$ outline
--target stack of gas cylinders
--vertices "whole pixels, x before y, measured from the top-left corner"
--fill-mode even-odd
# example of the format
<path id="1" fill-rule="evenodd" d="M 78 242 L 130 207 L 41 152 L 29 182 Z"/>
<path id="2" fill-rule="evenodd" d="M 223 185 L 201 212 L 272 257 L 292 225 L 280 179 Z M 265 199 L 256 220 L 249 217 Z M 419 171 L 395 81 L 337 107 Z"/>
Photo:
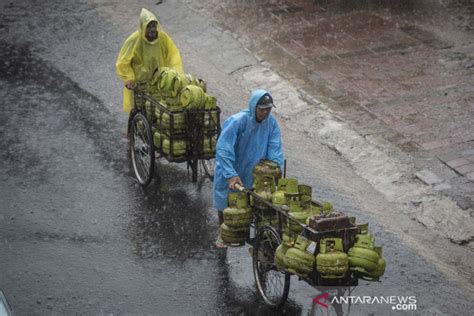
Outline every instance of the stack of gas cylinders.
<path id="1" fill-rule="evenodd" d="M 297 179 L 287 178 L 282 178 L 279 166 L 271 161 L 266 160 L 260 162 L 253 171 L 254 181 L 253 191 L 262 199 L 248 199 L 246 194 L 232 192 L 229 196 L 229 207 L 224 210 L 224 223 L 221 227 L 221 236 L 225 242 L 243 244 L 248 236 L 250 223 L 254 222 L 257 228 L 266 225 L 279 228 L 277 212 L 262 201 L 267 201 L 284 212 L 286 216 L 279 216 L 283 227 L 282 236 L 282 242 L 275 252 L 275 263 L 278 268 L 303 277 L 318 275 L 321 279 L 343 279 L 352 273 L 357 276 L 369 280 L 377 280 L 384 274 L 386 263 L 382 256 L 382 248 L 375 245 L 374 236 L 368 232 L 368 224 L 357 225 L 355 218 L 335 210 L 330 202 L 320 203 L 312 200 L 312 187 L 298 183 Z"/>
<path id="2" fill-rule="evenodd" d="M 231 245 L 243 245 L 248 237 L 253 215 L 252 209 L 249 207 L 246 194 L 239 192 L 231 192 L 228 196 L 228 207 L 224 209 L 223 213 L 224 221 L 220 228 L 221 237 L 226 244 Z"/>
<path id="3" fill-rule="evenodd" d="M 188 127 L 188 117 L 186 112 L 190 110 L 192 111 L 201 110 L 200 114 L 204 131 L 201 133 L 199 143 L 202 156 L 214 156 L 215 154 L 217 121 L 218 113 L 217 101 L 215 97 L 207 93 L 207 85 L 203 80 L 190 74 L 182 74 L 173 69 L 164 67 L 155 73 L 151 82 L 144 88 L 148 94 L 163 105 L 166 110 L 153 106 L 148 100 L 142 104 L 138 103 L 137 107 L 145 107 L 147 118 L 152 123 L 152 130 L 155 147 L 162 150 L 166 155 L 170 155 L 175 158 L 185 157 L 188 146 L 189 137 L 184 136 Z M 196 116 L 198 114 L 194 113 L 192 115 Z"/>

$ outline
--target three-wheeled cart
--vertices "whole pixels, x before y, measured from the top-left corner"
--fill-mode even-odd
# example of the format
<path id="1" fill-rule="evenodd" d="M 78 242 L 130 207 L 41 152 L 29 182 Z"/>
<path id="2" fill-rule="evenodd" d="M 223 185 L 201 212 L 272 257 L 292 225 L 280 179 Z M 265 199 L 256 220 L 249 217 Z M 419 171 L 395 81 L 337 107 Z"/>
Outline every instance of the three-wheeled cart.
<path id="1" fill-rule="evenodd" d="M 213 162 L 215 158 L 215 144 L 220 131 L 220 107 L 211 110 L 203 109 L 195 109 L 175 111 L 170 109 L 158 100 L 139 89 L 135 89 L 135 113 L 130 128 L 130 151 L 133 170 L 137 180 L 144 187 L 150 183 L 154 174 L 154 166 L 156 158 L 164 158 L 168 161 L 178 163 L 187 162 L 187 169 L 191 169 L 193 182 L 197 182 L 198 164 L 200 160 L 206 174 L 213 180 Z"/>
<path id="2" fill-rule="evenodd" d="M 278 267 L 275 261 L 275 251 L 282 242 L 284 229 L 290 221 L 295 225 L 301 225 L 302 235 L 312 242 L 315 254 L 319 252 L 319 241 L 327 236 L 341 238 L 343 242 L 344 252 L 354 245 L 356 235 L 361 233 L 361 227 L 352 222 L 349 227 L 318 231 L 298 221 L 281 208 L 264 199 L 253 191 L 239 186 L 239 190 L 247 194 L 248 205 L 252 205 L 253 217 L 247 242 L 252 248 L 253 271 L 258 292 L 265 303 L 272 308 L 278 308 L 285 304 L 289 291 L 291 273 L 282 267 Z M 313 287 L 342 287 L 349 288 L 358 285 L 358 277 L 350 269 L 343 278 L 331 279 L 323 277 L 314 269 L 308 276 L 298 276 L 300 280 L 304 280 Z M 276 217 L 276 221 L 268 222 L 268 210 L 273 211 Z M 255 200 L 261 205 L 265 205 L 266 211 L 256 206 Z M 297 234 L 290 231 L 290 238 L 296 239 Z M 311 201 L 321 207 L 319 202 Z M 255 201 L 250 204 L 251 199 Z"/>

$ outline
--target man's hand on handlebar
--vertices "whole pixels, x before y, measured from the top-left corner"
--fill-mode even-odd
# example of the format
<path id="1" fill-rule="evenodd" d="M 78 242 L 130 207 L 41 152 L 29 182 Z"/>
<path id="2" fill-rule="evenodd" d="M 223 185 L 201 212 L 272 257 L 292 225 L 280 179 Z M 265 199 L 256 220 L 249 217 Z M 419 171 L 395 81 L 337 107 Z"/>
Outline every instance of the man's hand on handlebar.
<path id="1" fill-rule="evenodd" d="M 228 181 L 229 185 L 229 189 L 233 190 L 237 190 L 236 184 L 238 184 L 243 187 L 243 184 L 239 176 L 237 176 L 230 178 Z"/>
<path id="2" fill-rule="evenodd" d="M 126 83 L 125 81 L 125 87 L 128 89 L 132 90 L 134 89 L 136 85 L 135 85 L 134 81 L 130 80 L 129 79 Z"/>

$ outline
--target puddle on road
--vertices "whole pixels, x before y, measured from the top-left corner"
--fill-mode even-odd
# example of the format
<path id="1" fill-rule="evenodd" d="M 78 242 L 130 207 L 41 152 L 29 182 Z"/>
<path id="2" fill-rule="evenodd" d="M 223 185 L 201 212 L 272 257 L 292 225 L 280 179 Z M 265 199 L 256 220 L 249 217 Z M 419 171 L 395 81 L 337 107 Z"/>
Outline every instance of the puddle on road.
<path id="1" fill-rule="evenodd" d="M 154 181 L 144 190 L 140 188 L 137 191 L 137 202 L 133 212 L 129 230 L 130 235 L 133 245 L 133 252 L 141 258 L 156 258 L 160 257 L 175 258 L 179 261 L 195 257 L 202 257 L 212 249 L 212 242 L 215 237 L 217 229 L 216 222 L 213 218 L 214 214 L 210 211 L 211 203 L 211 185 L 204 178 L 203 174 L 199 175 L 198 183 L 192 184 L 190 173 L 174 164 L 158 162 Z"/>

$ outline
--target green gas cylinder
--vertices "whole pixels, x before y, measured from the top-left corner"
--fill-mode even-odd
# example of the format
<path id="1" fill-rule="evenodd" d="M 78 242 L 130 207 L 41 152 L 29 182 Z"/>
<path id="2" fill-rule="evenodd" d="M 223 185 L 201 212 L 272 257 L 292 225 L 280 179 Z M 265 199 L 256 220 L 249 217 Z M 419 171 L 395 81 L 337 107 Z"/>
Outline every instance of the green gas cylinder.
<path id="1" fill-rule="evenodd" d="M 301 201 L 311 201 L 312 197 L 312 190 L 311 186 L 300 184 L 302 185 L 298 185 L 298 189 L 300 196 Z"/>
<path id="2" fill-rule="evenodd" d="M 368 274 L 369 277 L 376 279 L 380 278 L 384 273 L 385 271 L 386 266 L 386 262 L 381 256 L 378 261 L 376 269 Z"/>
<path id="3" fill-rule="evenodd" d="M 345 275 L 349 268 L 348 256 L 343 251 L 342 238 L 325 238 L 320 240 L 320 253 L 316 257 L 316 270 L 320 273 L 322 278 L 332 279 L 341 278 Z"/>
<path id="4" fill-rule="evenodd" d="M 275 252 L 275 259 L 274 257 L 275 263 L 278 269 L 286 268 L 285 264 L 286 254 L 290 247 L 287 243 L 281 243 L 277 248 Z"/>
<path id="5" fill-rule="evenodd" d="M 380 258 L 379 252 L 375 249 L 373 236 L 370 234 L 357 234 L 356 237 L 356 241 L 354 247 L 350 248 L 348 252 L 349 258 L 349 264 L 352 270 L 357 271 L 363 274 L 368 274 L 376 269 Z"/>
<path id="6" fill-rule="evenodd" d="M 166 138 L 164 134 L 161 134 L 162 142 L 162 146 L 163 152 L 167 155 L 171 155 L 176 158 L 178 157 L 182 157 L 186 154 L 187 146 L 187 141 L 184 139 L 174 139 L 170 141 L 168 138 Z"/>
<path id="7" fill-rule="evenodd" d="M 255 191 L 256 194 L 263 199 L 267 201 L 272 201 L 272 194 L 271 190 L 262 190 L 258 191 Z"/>
<path id="8" fill-rule="evenodd" d="M 288 219 L 288 226 L 291 231 L 297 234 L 301 233 L 302 232 L 302 228 L 300 224 L 298 223 L 305 223 L 307 218 L 311 215 L 310 214 L 306 212 L 289 212 L 288 214 L 298 221 L 296 222 L 293 220 Z"/>
<path id="9" fill-rule="evenodd" d="M 239 208 L 246 208 L 248 205 L 247 194 L 246 194 L 242 192 L 229 192 L 227 202 L 228 202 L 228 206 L 231 206 Z"/>
<path id="10" fill-rule="evenodd" d="M 268 175 L 274 178 L 276 183 L 277 179 L 281 178 L 281 170 L 278 164 L 270 160 L 262 160 L 254 167 L 253 172 L 254 179 L 263 176 Z"/>
<path id="11" fill-rule="evenodd" d="M 276 190 L 272 195 L 272 204 L 279 206 L 286 204 L 285 197 L 285 191 L 281 190 Z"/>
<path id="12" fill-rule="evenodd" d="M 294 247 L 287 250 L 286 254 L 284 258 L 284 264 L 287 268 L 289 272 L 302 276 L 307 276 L 314 268 L 315 259 L 314 255 L 306 251 L 309 241 L 301 235 L 297 237 Z"/>
<path id="13" fill-rule="evenodd" d="M 220 227 L 220 235 L 225 244 L 232 245 L 243 245 L 245 242 L 248 236 L 249 232 L 249 228 L 232 228 L 223 223 Z"/>
<path id="14" fill-rule="evenodd" d="M 297 195 L 299 194 L 298 187 L 298 180 L 293 178 L 282 178 L 278 180 L 278 190 L 280 190 L 284 191 L 288 194 L 293 194 Z"/>
<path id="15" fill-rule="evenodd" d="M 232 228 L 241 228 L 246 227 L 248 228 L 251 222 L 253 214 L 251 209 L 247 208 L 228 207 L 223 210 L 224 223 L 228 226 Z"/>
<path id="16" fill-rule="evenodd" d="M 370 249 L 376 251 L 375 246 L 375 240 L 372 234 L 366 233 L 368 234 L 358 234 L 356 235 L 356 239 L 355 246 L 359 247 L 364 248 Z"/>

